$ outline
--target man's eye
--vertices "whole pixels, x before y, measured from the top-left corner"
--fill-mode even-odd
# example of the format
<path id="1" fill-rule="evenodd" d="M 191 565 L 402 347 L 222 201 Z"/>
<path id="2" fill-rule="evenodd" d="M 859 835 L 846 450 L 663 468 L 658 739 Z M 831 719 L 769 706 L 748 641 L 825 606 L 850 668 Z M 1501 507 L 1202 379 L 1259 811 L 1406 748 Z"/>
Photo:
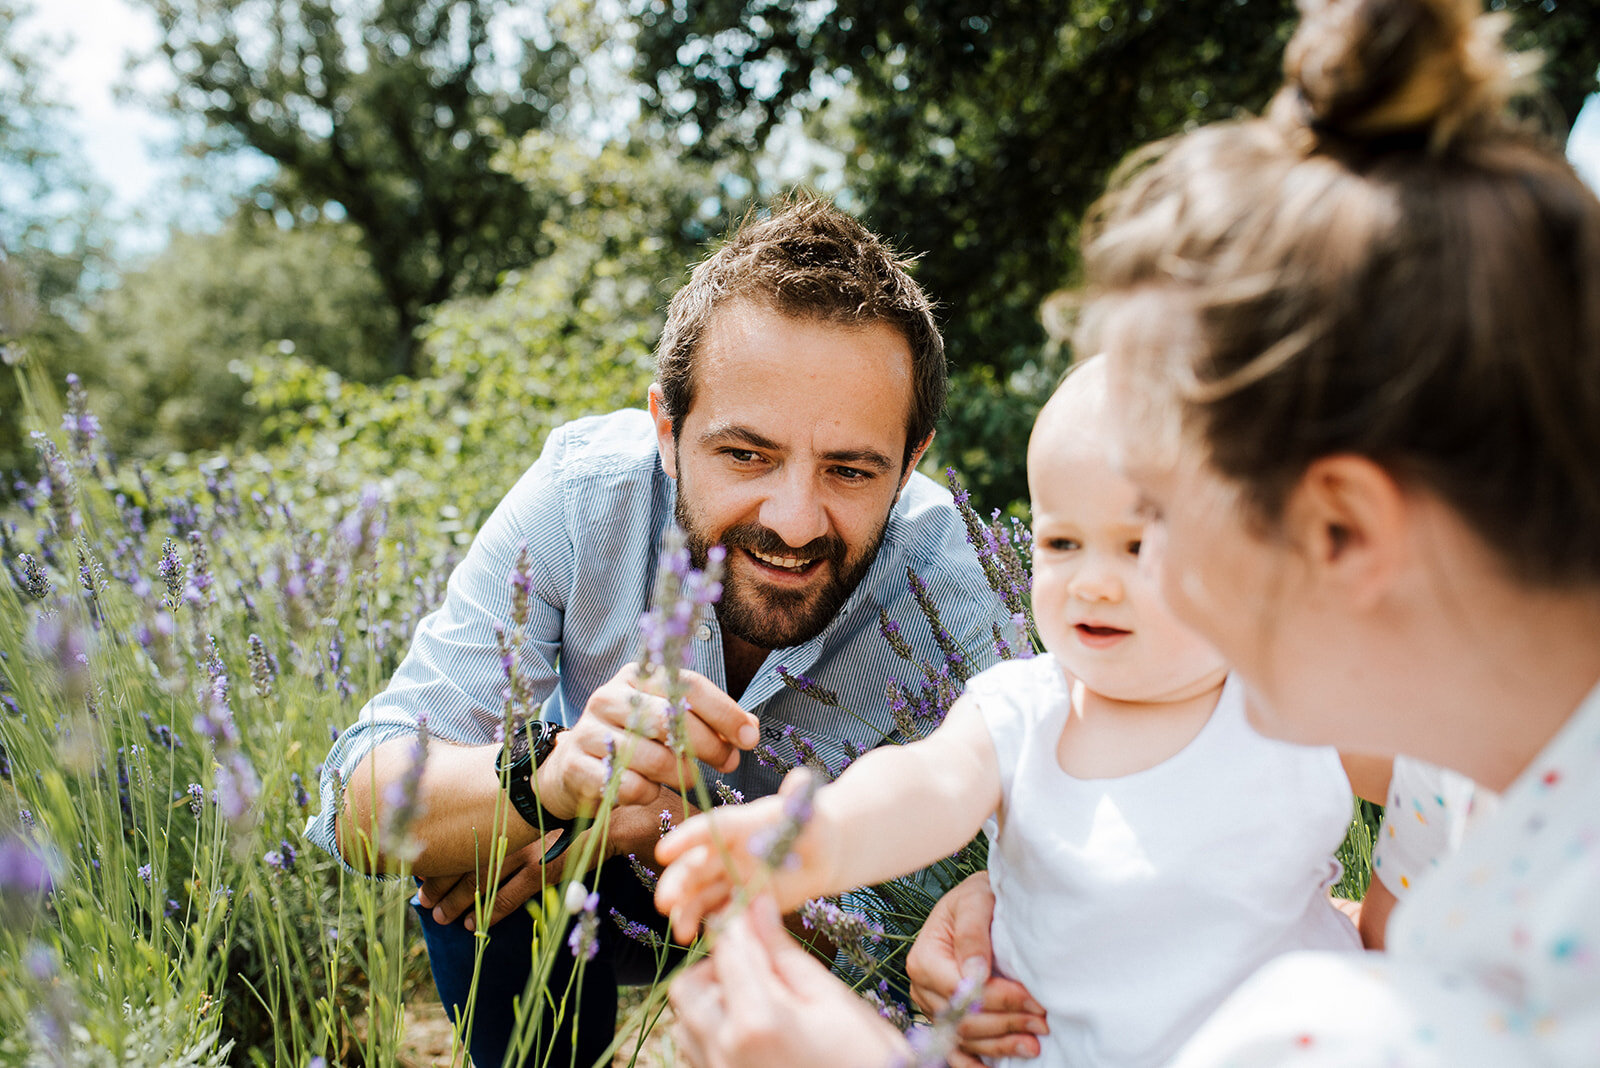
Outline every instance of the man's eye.
<path id="1" fill-rule="evenodd" d="M 758 457 L 754 451 L 743 449 L 728 449 L 724 453 L 735 461 L 741 463 L 747 463 L 755 461 Z"/>
<path id="2" fill-rule="evenodd" d="M 836 468 L 836 473 L 842 480 L 855 482 L 868 480 L 872 477 L 870 473 L 859 469 L 844 467 Z"/>

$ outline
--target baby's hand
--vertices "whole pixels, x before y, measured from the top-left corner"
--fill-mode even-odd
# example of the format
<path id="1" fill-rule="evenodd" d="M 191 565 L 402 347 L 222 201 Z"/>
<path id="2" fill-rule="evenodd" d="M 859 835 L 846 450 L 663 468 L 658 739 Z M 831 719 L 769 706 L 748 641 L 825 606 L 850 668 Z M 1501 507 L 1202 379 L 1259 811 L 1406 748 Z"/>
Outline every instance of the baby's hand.
<path id="1" fill-rule="evenodd" d="M 704 919 L 727 906 L 738 886 L 771 892 L 785 913 L 823 892 L 825 874 L 821 861 L 828 853 L 821 828 L 811 824 L 811 795 L 816 791 L 815 779 L 802 769 L 787 776 L 778 796 L 763 798 L 744 805 L 728 806 L 690 818 L 657 844 L 656 859 L 664 865 L 655 894 L 657 909 L 670 918 L 673 937 L 685 945 L 692 941 Z"/>

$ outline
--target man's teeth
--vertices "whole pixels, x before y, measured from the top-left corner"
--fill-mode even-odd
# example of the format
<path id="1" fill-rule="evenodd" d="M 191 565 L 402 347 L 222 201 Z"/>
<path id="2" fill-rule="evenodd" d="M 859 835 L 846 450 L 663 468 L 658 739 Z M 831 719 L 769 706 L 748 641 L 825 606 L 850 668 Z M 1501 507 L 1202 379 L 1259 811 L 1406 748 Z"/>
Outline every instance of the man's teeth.
<path id="1" fill-rule="evenodd" d="M 753 556 L 767 565 L 796 571 L 801 570 L 809 565 L 812 561 L 789 557 L 772 556 L 753 550 L 749 550 Z"/>

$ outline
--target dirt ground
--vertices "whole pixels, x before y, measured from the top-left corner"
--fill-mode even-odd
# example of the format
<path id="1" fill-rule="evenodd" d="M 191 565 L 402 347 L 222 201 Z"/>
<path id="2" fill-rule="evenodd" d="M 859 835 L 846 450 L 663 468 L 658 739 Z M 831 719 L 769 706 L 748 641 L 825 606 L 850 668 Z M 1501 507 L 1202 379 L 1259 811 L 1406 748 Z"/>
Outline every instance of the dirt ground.
<path id="1" fill-rule="evenodd" d="M 438 1001 L 417 999 L 407 1005 L 405 1034 L 402 1039 L 400 1062 L 403 1068 L 467 1068 L 466 1052 L 458 1047 L 452 1056 L 453 1035 L 451 1025 Z M 672 1013 L 669 1007 L 646 1039 L 636 1062 L 632 1060 L 635 1042 L 631 1039 L 621 1044 L 613 1068 L 626 1068 L 630 1063 L 639 1068 L 669 1068 L 677 1062 L 669 1034 Z M 642 992 L 623 989 L 619 1018 L 627 1020 L 632 1009 L 642 1003 Z"/>

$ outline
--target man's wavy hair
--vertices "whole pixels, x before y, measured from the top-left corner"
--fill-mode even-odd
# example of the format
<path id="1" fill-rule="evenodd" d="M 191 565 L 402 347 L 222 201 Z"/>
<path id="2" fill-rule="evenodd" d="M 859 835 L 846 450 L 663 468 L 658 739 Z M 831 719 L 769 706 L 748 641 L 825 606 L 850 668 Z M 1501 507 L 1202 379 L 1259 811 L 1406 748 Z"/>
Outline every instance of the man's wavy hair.
<path id="1" fill-rule="evenodd" d="M 656 354 L 665 410 L 677 436 L 695 398 L 694 360 L 700 343 L 718 309 L 737 300 L 750 300 L 788 316 L 853 326 L 885 323 L 902 333 L 911 349 L 913 396 L 907 427 L 905 464 L 932 432 L 947 399 L 947 372 L 943 342 L 933 317 L 931 301 L 907 271 L 910 261 L 901 257 L 852 217 L 817 198 L 801 197 L 763 217 L 752 211 L 723 245 L 694 269 L 689 280 L 672 298 Z"/>

